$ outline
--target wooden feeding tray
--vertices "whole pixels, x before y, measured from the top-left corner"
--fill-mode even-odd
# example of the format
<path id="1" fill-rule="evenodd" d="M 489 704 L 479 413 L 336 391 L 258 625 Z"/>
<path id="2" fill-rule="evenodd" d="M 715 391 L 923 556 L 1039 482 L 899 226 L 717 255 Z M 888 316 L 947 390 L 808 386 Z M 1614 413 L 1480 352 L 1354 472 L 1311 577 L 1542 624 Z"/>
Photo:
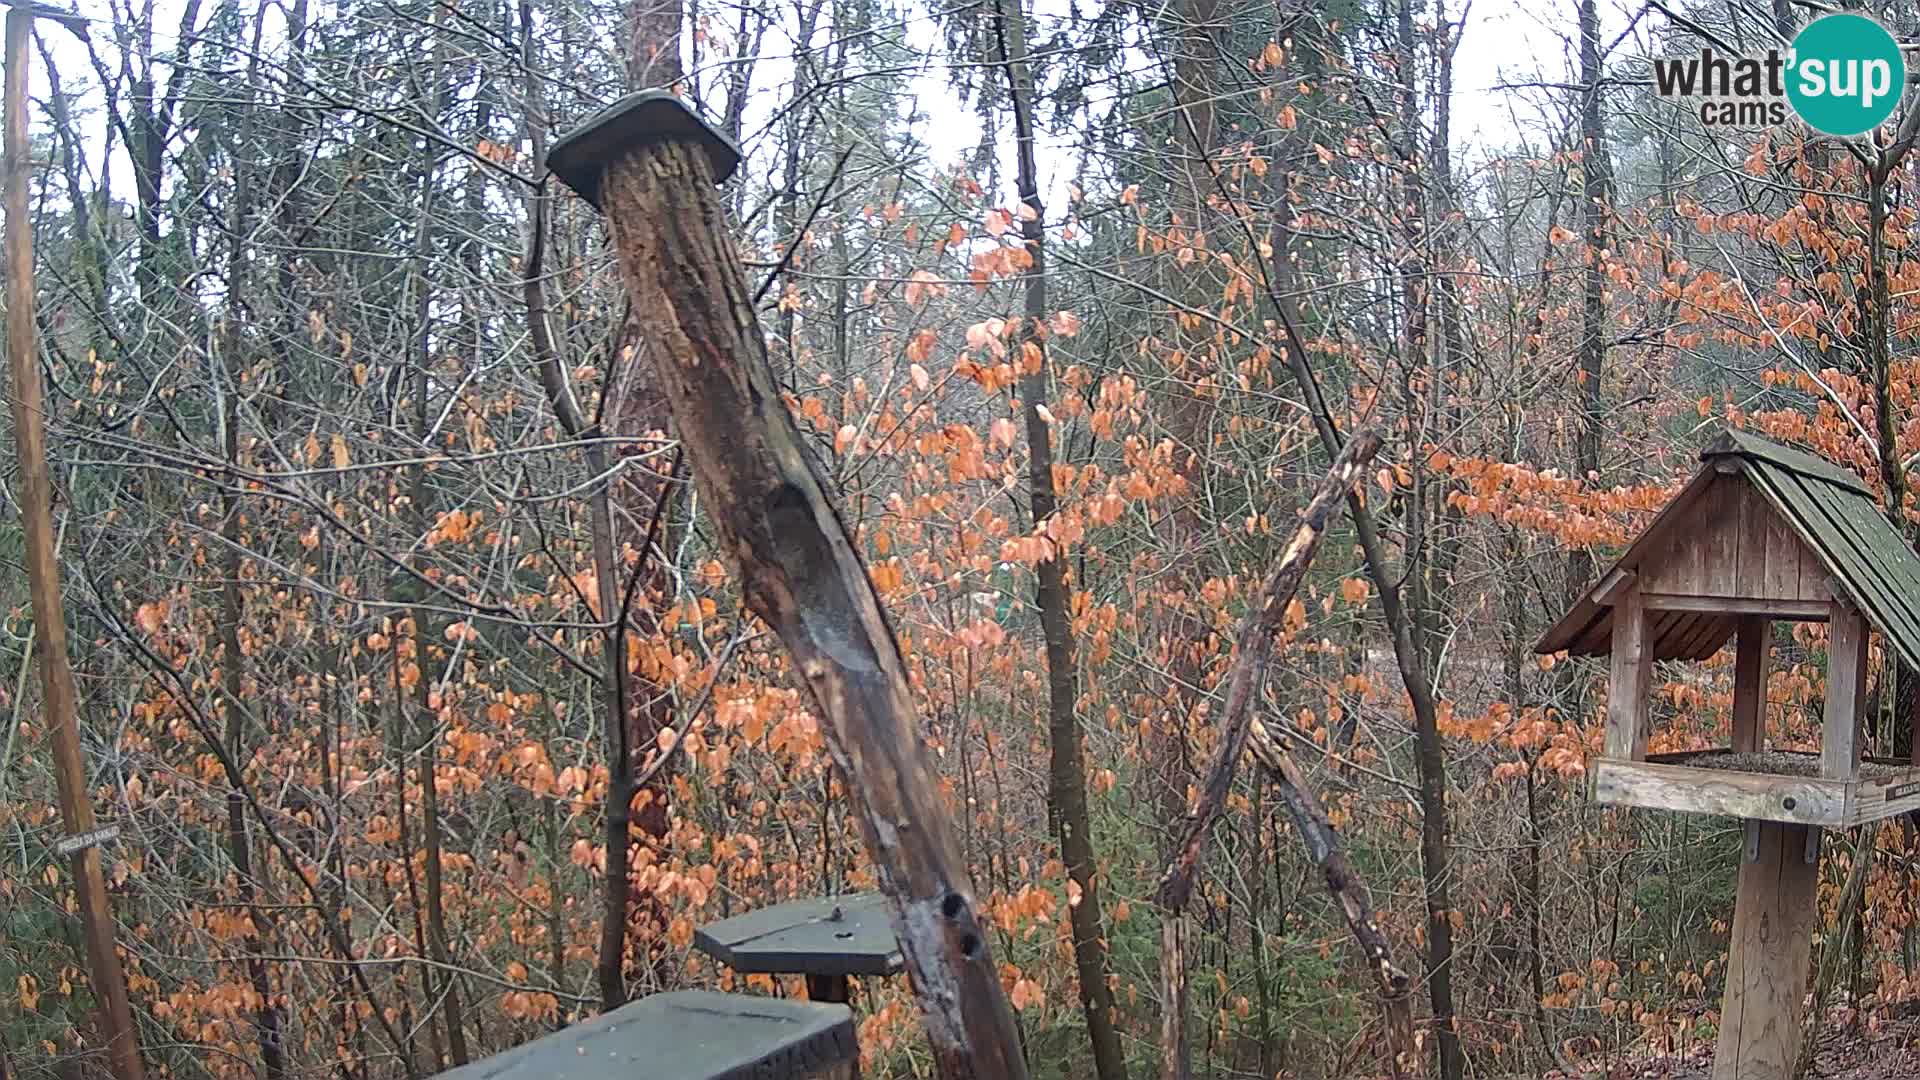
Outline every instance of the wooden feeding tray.
<path id="1" fill-rule="evenodd" d="M 761 1080 L 768 1077 L 840 1078 L 851 1076 L 857 1064 L 856 1029 L 846 1006 L 695 990 L 653 995 L 494 1056 L 441 1074 L 441 1080 L 602 1080 L 619 1077 L 671 1080 Z"/>
<path id="2" fill-rule="evenodd" d="M 1774 750 L 1744 751 L 1721 749 L 1652 755 L 1642 762 L 1601 758 L 1592 773 L 1593 798 L 1602 803 L 1831 827 L 1857 826 L 1920 808 L 1920 767 L 1883 758 L 1864 758 L 1853 779 L 1822 778 L 1820 754 Z"/>
<path id="3" fill-rule="evenodd" d="M 816 1000 L 846 1001 L 849 976 L 889 976 L 902 970 L 903 960 L 883 894 L 863 893 L 789 902 L 745 913 L 695 930 L 695 947 L 742 973 L 806 975 L 809 995 Z"/>

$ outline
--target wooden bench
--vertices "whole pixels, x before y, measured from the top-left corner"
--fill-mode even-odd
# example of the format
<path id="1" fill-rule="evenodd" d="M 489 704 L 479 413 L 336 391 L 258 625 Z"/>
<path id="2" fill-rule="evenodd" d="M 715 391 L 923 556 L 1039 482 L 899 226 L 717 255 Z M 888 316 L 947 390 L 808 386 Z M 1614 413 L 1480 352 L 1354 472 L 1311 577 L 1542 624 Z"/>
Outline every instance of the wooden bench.
<path id="1" fill-rule="evenodd" d="M 441 1080 L 802 1080 L 849 1080 L 856 1075 L 858 1057 L 852 1013 L 843 1005 L 693 990 L 654 995 L 504 1052 L 441 1074 Z"/>
<path id="2" fill-rule="evenodd" d="M 851 976 L 888 976 L 902 971 L 902 957 L 884 897 L 878 893 L 862 893 L 790 902 L 752 911 L 695 930 L 694 946 L 740 973 L 805 975 L 809 998 L 815 1001 L 848 1002 Z"/>

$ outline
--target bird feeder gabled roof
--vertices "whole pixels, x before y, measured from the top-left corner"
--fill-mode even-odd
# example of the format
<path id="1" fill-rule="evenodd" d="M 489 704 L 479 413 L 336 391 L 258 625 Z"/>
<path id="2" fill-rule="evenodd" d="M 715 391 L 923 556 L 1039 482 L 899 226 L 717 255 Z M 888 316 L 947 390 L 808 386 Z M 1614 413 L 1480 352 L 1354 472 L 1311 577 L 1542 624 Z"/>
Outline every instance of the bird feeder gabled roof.
<path id="1" fill-rule="evenodd" d="M 1801 588 L 1825 590 L 1852 603 L 1908 663 L 1920 668 L 1920 560 L 1879 510 L 1871 491 L 1859 477 L 1817 457 L 1741 431 L 1728 430 L 1700 451 L 1703 467 L 1607 572 L 1536 642 L 1535 652 L 1598 656 L 1611 652 L 1613 596 L 1624 579 L 1638 577 L 1643 583 L 1678 561 L 1712 556 L 1747 567 L 1736 581 L 1754 581 L 1758 566 L 1787 575 L 1822 574 L 1824 581 L 1804 583 Z M 1703 659 L 1718 651 L 1737 628 L 1738 613 L 1710 611 L 1710 602 L 1688 610 L 1649 611 L 1655 659 Z M 1769 590 L 1754 589 L 1752 599 L 1766 599 Z M 1730 602 L 1748 597 L 1721 595 Z M 1720 550 L 1701 553 L 1717 542 Z"/>

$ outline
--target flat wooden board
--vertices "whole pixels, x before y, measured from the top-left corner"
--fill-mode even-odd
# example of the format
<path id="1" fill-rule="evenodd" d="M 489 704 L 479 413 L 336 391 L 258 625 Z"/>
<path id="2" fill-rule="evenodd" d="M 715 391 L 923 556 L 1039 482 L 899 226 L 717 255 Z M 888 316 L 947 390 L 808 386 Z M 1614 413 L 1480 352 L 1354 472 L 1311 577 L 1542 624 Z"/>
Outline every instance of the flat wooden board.
<path id="1" fill-rule="evenodd" d="M 441 1074 L 443 1080 L 587 1080 L 622 1078 L 657 1080 L 758 1080 L 771 1076 L 808 1078 L 857 1059 L 854 1023 L 847 1006 L 696 990 L 654 995 L 483 1060 Z"/>
<path id="2" fill-rule="evenodd" d="M 884 896 L 878 893 L 860 893 L 827 898 L 791 902 L 760 909 L 699 928 L 695 932 L 695 946 L 739 972 L 833 976 L 887 976 L 902 970 L 902 958 Z"/>
<path id="3" fill-rule="evenodd" d="M 1591 776 L 1593 798 L 1599 803 L 1840 828 L 1864 824 L 1920 809 L 1920 768 L 1874 758 L 1862 763 L 1862 777 L 1850 780 L 1819 777 L 1819 755 L 1772 751 L 1752 756 L 1762 764 L 1784 758 L 1807 759 L 1786 764 L 1781 772 L 1763 772 L 1721 767 L 1733 762 L 1715 758 L 1747 757 L 1724 749 L 1660 755 L 1638 762 L 1603 758 L 1595 764 Z"/>
<path id="4" fill-rule="evenodd" d="M 1593 799 L 1599 803 L 1815 825 L 1838 825 L 1844 823 L 1847 800 L 1846 781 L 1737 772 L 1679 765 L 1606 759 L 1598 762 L 1593 771 Z"/>
<path id="5" fill-rule="evenodd" d="M 1920 769 L 1909 765 L 1899 773 L 1886 781 L 1864 781 L 1859 785 L 1852 802 L 1849 824 L 1864 824 L 1904 814 L 1920 808 Z"/>

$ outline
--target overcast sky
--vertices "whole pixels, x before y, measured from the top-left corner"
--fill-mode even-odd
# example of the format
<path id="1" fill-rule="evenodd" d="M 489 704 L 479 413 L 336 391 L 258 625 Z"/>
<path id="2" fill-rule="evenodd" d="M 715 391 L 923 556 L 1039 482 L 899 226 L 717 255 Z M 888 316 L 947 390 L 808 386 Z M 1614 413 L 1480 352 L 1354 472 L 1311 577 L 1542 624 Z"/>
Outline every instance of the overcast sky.
<path id="1" fill-rule="evenodd" d="M 1471 0 L 1467 24 L 1456 53 L 1453 142 L 1463 167 L 1516 143 L 1516 125 L 1543 130 L 1542 103 L 1566 91 L 1526 88 L 1525 83 L 1566 83 L 1576 54 L 1574 24 L 1576 0 Z M 974 114 L 948 86 L 944 72 L 935 68 L 917 81 L 915 107 L 929 119 L 921 131 L 935 165 L 952 165 L 978 145 L 981 130 Z M 765 88 L 756 96 L 755 110 L 769 116 L 780 104 L 775 97 L 792 67 L 785 59 L 793 44 L 769 34 L 767 53 L 756 74 L 756 83 Z M 45 25 L 40 32 L 51 46 L 69 85 L 92 82 L 92 71 L 82 48 L 64 31 Z M 1043 171 L 1049 174 L 1049 187 L 1059 188 L 1070 171 L 1079 132 L 1043 132 Z M 1630 24 L 1629 0 L 1599 0 L 1608 43 Z M 156 41 L 160 48 L 170 47 L 181 0 L 158 0 Z M 1041 37 L 1049 20 L 1066 15 L 1066 0 L 1028 0 L 1034 9 L 1032 37 Z M 935 47 L 938 30 L 924 18 L 908 27 L 909 40 Z M 75 0 L 74 9 L 97 21 L 111 18 L 107 0 Z M 115 161 L 116 190 L 125 190 L 128 181 L 124 157 Z M 44 94 L 47 82 L 36 55 L 33 81 L 36 94 Z M 95 36 L 111 48 L 109 25 L 95 27 Z M 1463 0 L 1449 0 L 1449 9 L 1456 18 Z M 100 131 L 97 116 L 87 125 L 90 137 Z M 1048 205 L 1061 206 L 1056 193 L 1049 192 Z M 35 125 L 45 123 L 36 109 Z M 750 115 L 748 130 L 756 128 Z"/>
<path id="2" fill-rule="evenodd" d="M 1557 124 L 1578 59 L 1575 0 L 1472 0 L 1455 59 L 1452 139 L 1457 159 L 1465 166 L 1516 145 L 1516 123 L 1529 129 L 1537 146 L 1550 118 L 1542 110 L 1552 99 L 1552 122 Z M 949 147 L 950 160 L 959 158 L 978 144 L 981 133 L 978 117 L 945 86 L 945 74 L 932 72 L 921 79 L 916 105 L 929 117 L 928 136 L 936 148 Z M 1599 0 L 1603 45 L 1613 45 L 1632 23 L 1638 0 Z M 1061 167 L 1041 170 L 1051 174 L 1069 170 L 1079 132 L 1042 132 L 1043 152 Z M 1030 36 L 1040 38 L 1048 20 L 1066 12 L 1065 0 L 1030 0 L 1036 25 Z M 915 41 L 931 45 L 937 31 L 924 23 L 910 31 Z M 1449 0 L 1450 17 L 1458 19 L 1463 0 Z M 1652 23 L 1644 21 L 1633 29 L 1642 36 Z M 1059 206 L 1058 199 L 1049 194 L 1048 206 Z M 1050 175 L 1055 188 L 1065 181 Z"/>

